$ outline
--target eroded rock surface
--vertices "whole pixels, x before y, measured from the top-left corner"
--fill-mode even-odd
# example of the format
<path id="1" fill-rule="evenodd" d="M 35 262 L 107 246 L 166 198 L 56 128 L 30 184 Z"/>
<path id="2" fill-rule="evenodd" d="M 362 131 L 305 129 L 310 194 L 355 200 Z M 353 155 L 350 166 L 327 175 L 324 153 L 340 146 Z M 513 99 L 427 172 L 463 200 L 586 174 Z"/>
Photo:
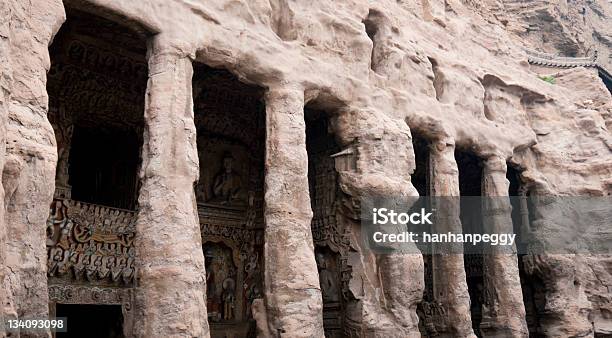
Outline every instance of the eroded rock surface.
<path id="1" fill-rule="evenodd" d="M 105 18 L 135 30 L 148 41 L 149 77 L 141 173 L 139 221 L 134 246 L 138 249 L 133 318 L 135 330 L 126 334 L 142 337 L 205 337 L 210 336 L 206 300 L 205 262 L 196 223 L 198 205 L 192 188 L 204 161 L 196 159 L 189 61 L 227 70 L 242 82 L 261 87 L 270 99 L 287 92 L 293 101 L 270 103 L 266 149 L 266 220 L 275 226 L 265 233 L 266 253 L 283 257 L 264 257 L 265 293 L 250 292 L 253 314 L 244 306 L 245 315 L 257 319 L 259 336 L 288 337 L 321 337 L 325 328 L 325 293 L 317 282 L 317 265 L 307 225 L 312 217 L 307 190 L 303 107 L 309 105 L 326 112 L 331 131 L 340 149 L 352 149 L 346 167 L 336 164 L 342 204 L 338 215 L 347 243 L 341 251 L 347 276 L 342 282 L 344 333 L 366 337 L 419 337 L 418 307 L 425 288 L 423 257 L 416 255 L 377 256 L 360 246 L 359 199 L 372 193 L 417 196 L 411 176 L 416 166 L 412 143 L 413 133 L 425 136 L 449 159 L 455 148 L 467 149 L 483 160 L 498 158 L 521 169 L 521 181 L 543 195 L 575 195 L 608 196 L 612 193 L 612 98 L 593 67 L 546 70 L 556 81 L 541 80 L 541 69 L 530 66 L 525 48 L 569 56 L 586 56 L 597 48 L 600 65 L 611 69 L 610 19 L 612 15 L 608 1 L 423 1 L 224 1 L 161 0 L 131 1 L 110 0 L 30 1 L 9 0 L 0 4 L 0 164 L 2 174 L 0 220 L 0 246 L 1 318 L 48 316 L 46 221 L 53 195 L 58 158 L 56 136 L 48 119 L 47 72 L 50 66 L 49 46 L 65 19 L 65 7 Z M 539 331 L 549 336 L 581 337 L 612 333 L 610 264 L 608 256 L 568 255 L 538 255 L 525 258 L 525 270 L 544 282 L 544 305 Z M 493 321 L 513 336 L 527 336 L 520 304 L 518 276 L 512 275 L 510 307 L 501 309 Z M 456 165 L 445 163 L 439 176 L 448 186 L 435 186 L 434 193 L 458 195 Z M 442 334 L 473 336 L 466 312 L 458 324 L 439 325 Z M 442 317 L 467 307 L 466 295 L 452 295 L 451 301 L 436 305 Z M 464 276 L 457 270 L 449 280 L 460 283 Z M 48 336 L 49 332 L 25 333 L 21 336 Z M 232 318 L 231 308 L 224 308 L 222 318 Z M 513 265 L 496 278 L 518 271 Z M 457 261 L 448 265 L 461 270 Z"/>

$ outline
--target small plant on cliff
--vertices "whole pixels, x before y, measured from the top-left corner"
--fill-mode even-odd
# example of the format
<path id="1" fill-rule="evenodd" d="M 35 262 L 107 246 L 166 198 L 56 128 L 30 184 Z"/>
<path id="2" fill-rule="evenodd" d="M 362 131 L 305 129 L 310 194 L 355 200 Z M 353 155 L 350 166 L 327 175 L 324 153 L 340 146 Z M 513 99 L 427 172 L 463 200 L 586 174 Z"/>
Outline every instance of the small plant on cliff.
<path id="1" fill-rule="evenodd" d="M 549 76 L 539 76 L 540 79 L 546 82 L 551 84 L 555 84 L 555 77 L 551 75 L 547 75 Z"/>

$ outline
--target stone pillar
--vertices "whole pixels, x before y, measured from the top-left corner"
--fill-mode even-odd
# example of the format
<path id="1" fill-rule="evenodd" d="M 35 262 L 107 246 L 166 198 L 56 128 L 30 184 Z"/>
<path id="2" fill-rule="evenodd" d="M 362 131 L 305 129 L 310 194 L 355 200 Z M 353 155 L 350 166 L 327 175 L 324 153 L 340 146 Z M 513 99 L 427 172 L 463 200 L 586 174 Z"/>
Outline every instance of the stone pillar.
<path id="1" fill-rule="evenodd" d="M 0 150 L 0 160 L 3 164 L 1 176 L 4 195 L 2 199 L 4 211 L 3 221 L 5 232 L 4 247 L 2 268 L 7 267 L 1 292 L 6 297 L 1 310 L 11 317 L 28 318 L 46 318 L 48 314 L 46 224 L 53 195 L 55 171 L 57 156 L 53 130 L 47 118 L 48 98 L 46 91 L 46 76 L 49 66 L 48 44 L 64 19 L 63 4 L 59 1 L 46 2 L 44 7 L 32 2 L 8 1 L 9 11 L 4 4 L 0 4 L 0 16 L 5 24 L 0 25 L 0 81 L 1 100 L 0 107 L 0 142 L 5 150 Z M 43 330 L 34 331 L 23 329 L 10 336 L 31 337 L 50 337 L 50 332 Z"/>
<path id="2" fill-rule="evenodd" d="M 12 295 L 8 294 L 10 290 L 6 276 L 6 231 L 4 219 L 5 214 L 4 197 L 4 190 L 0 179 L 0 289 L 3 290 L 0 294 L 0 323 L 4 323 L 6 318 L 12 310 L 12 303 L 8 300 L 12 299 Z M 5 132 L 6 114 L 3 88 L 0 88 L 0 174 L 3 171 L 5 155 Z M 5 337 L 4 330 L 0 329 L 0 338 Z"/>
<path id="3" fill-rule="evenodd" d="M 515 248 L 507 249 L 489 246 L 483 254 L 484 287 L 483 304 L 483 316 L 481 324 L 481 330 L 486 337 L 528 337 L 528 332 L 522 295 L 517 258 Z M 511 213 L 511 204 L 508 196 L 509 182 L 506 178 L 507 165 L 503 157 L 497 156 L 486 159 L 483 171 L 482 193 L 483 199 L 483 219 L 484 231 L 490 233 L 513 233 L 513 228 Z"/>
<path id="4" fill-rule="evenodd" d="M 163 48 L 155 38 L 149 45 L 148 58 L 149 74 L 145 107 L 145 126 L 140 177 L 139 212 L 136 226 L 137 234 L 135 241 L 137 256 L 137 272 L 134 329 L 136 337 L 209 337 L 209 330 L 207 320 L 205 293 L 205 268 L 194 188 L 199 172 L 199 168 L 192 98 L 192 66 L 190 58 L 180 52 Z"/>
<path id="5" fill-rule="evenodd" d="M 445 310 L 445 316 L 436 328 L 443 336 L 454 337 L 475 337 L 472 327 L 470 308 L 470 299 L 467 287 L 462 244 L 458 244 L 453 249 L 452 253 L 440 253 L 433 256 L 435 267 L 433 271 L 434 281 L 434 301 Z M 450 232 L 461 233 L 462 229 L 460 217 L 460 199 L 458 167 L 454 157 L 455 146 L 452 140 L 447 141 L 442 140 L 431 143 L 430 154 L 430 194 L 435 204 L 436 214 L 435 231 L 442 233 Z"/>
<path id="6" fill-rule="evenodd" d="M 298 88 L 271 88 L 266 95 L 266 147 L 265 170 L 265 245 L 264 249 L 265 265 L 265 296 L 268 324 L 271 337 L 323 337 L 322 299 L 315 258 L 311 228 L 312 215 L 307 174 L 308 170 L 304 114 L 304 92 Z"/>
<path id="7" fill-rule="evenodd" d="M 520 219 L 521 219 L 520 223 L 521 227 L 520 228 L 520 232 L 521 240 L 526 243 L 528 239 L 531 234 L 530 226 L 529 209 L 529 195 L 528 197 L 529 188 L 526 184 L 522 184 L 519 188 L 519 197 Z"/>
<path id="8" fill-rule="evenodd" d="M 8 293 L 10 290 L 6 276 L 6 233 L 5 218 L 4 190 L 1 177 L 4 167 L 6 152 L 6 126 L 8 114 L 8 102 L 10 90 L 9 85 L 10 72 L 9 65 L 9 57 L 8 52 L 10 47 L 7 38 L 0 39 L 0 291 L 0 323 L 4 323 L 6 318 L 13 312 L 12 307 L 12 302 L 8 301 L 13 297 Z M 6 18 L 10 17 L 10 11 L 8 2 L 4 1 L 0 3 L 0 17 Z M 9 37 L 9 25 L 0 25 L 0 36 Z M 3 329 L 0 329 L 0 338 L 4 338 L 6 335 Z"/>
<path id="9" fill-rule="evenodd" d="M 350 197 L 354 209 L 351 224 L 352 247 L 358 252 L 349 256 L 349 263 L 352 269 L 349 289 L 357 300 L 358 304 L 349 314 L 353 325 L 357 326 L 354 336 L 365 337 L 420 337 L 416 307 L 423 295 L 423 264 L 422 255 L 414 253 L 416 248 L 407 253 L 399 251 L 391 254 L 377 254 L 365 245 L 362 235 L 360 206 L 362 198 L 377 196 L 386 196 L 390 198 L 414 199 L 418 194 L 410 181 L 410 173 L 414 167 L 414 162 L 410 132 L 404 121 L 391 118 L 380 112 L 368 109 L 346 109 L 337 113 L 332 120 L 332 126 L 341 146 L 355 148 L 355 165 L 349 166 L 347 170 L 339 171 L 340 185 L 344 193 Z"/>

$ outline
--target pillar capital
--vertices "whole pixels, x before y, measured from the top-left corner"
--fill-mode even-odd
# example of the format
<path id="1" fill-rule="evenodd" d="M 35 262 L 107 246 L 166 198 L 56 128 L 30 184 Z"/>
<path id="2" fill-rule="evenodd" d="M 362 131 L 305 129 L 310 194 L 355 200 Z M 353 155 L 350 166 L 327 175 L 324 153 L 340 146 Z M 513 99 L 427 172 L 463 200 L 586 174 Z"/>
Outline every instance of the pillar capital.
<path id="1" fill-rule="evenodd" d="M 507 170 L 507 166 L 506 161 L 504 157 L 497 155 L 495 155 L 488 158 L 484 161 L 484 167 L 485 173 L 487 172 L 492 173 L 494 172 L 506 174 Z"/>
<path id="2" fill-rule="evenodd" d="M 448 140 L 436 140 L 430 144 L 430 154 L 431 180 L 434 190 L 429 193 L 435 196 L 458 196 L 458 167 L 454 156 L 455 148 L 455 144 L 453 140 L 446 139 Z M 451 190 L 448 182 L 436 185 L 436 180 L 440 179 L 450 179 L 453 181 L 452 186 L 456 186 L 456 192 L 449 194 Z M 442 194 L 436 188 L 447 188 L 448 193 Z"/>
<path id="3" fill-rule="evenodd" d="M 176 40 L 164 33 L 159 33 L 147 39 L 147 57 L 149 61 L 149 73 L 151 74 L 153 69 L 151 66 L 151 61 L 156 62 L 159 58 L 178 59 L 188 58 L 191 60 L 195 60 L 195 47 L 190 46 Z"/>
<path id="4" fill-rule="evenodd" d="M 285 97 L 285 96 L 290 97 L 301 98 L 302 105 L 304 105 L 305 95 L 304 89 L 301 84 L 295 83 L 276 83 L 268 87 L 265 94 L 265 101 L 272 100 L 276 98 Z"/>

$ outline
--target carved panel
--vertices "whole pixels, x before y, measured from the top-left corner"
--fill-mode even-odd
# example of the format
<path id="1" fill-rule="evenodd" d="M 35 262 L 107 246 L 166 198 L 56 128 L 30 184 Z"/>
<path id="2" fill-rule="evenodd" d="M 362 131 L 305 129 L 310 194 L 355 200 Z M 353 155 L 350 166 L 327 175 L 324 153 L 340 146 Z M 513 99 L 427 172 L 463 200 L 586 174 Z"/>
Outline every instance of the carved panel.
<path id="1" fill-rule="evenodd" d="M 207 306 L 208 317 L 210 322 L 231 321 L 236 318 L 236 308 L 237 292 L 236 294 L 237 268 L 233 255 L 234 249 L 220 243 L 206 242 L 203 247 L 206 264 Z"/>
<path id="2" fill-rule="evenodd" d="M 132 296 L 132 290 L 127 288 L 121 288 L 94 286 L 73 285 L 51 284 L 48 286 L 49 292 L 49 301 L 52 302 L 64 304 L 86 304 L 109 305 L 120 305 L 127 306 L 127 309 L 131 308 Z"/>
<path id="3" fill-rule="evenodd" d="M 351 277 L 351 269 L 348 263 L 348 254 L 350 250 L 350 241 L 342 219 L 343 215 L 341 204 L 345 197 L 339 187 L 335 160 L 332 155 L 337 154 L 339 149 L 332 136 L 328 132 L 328 122 L 324 117 L 308 121 L 307 128 L 307 147 L 309 158 L 309 186 L 313 216 L 311 227 L 313 237 L 323 299 L 323 306 L 324 328 L 327 337 L 337 337 L 346 336 L 346 330 L 351 330 L 345 326 L 345 310 L 346 304 L 354 299 L 349 288 L 349 284 Z M 307 115 L 316 116 L 318 112 L 308 111 Z"/>
<path id="4" fill-rule="evenodd" d="M 264 230 L 263 205 L 265 118 L 260 89 L 240 83 L 229 72 L 195 64 L 194 69 L 194 103 L 197 134 L 197 144 L 200 162 L 200 176 L 196 189 L 203 246 L 207 267 L 207 299 L 212 336 L 240 335 L 245 336 L 245 332 L 253 329 L 251 307 L 253 299 L 262 298 L 263 286 L 263 270 L 262 259 Z"/>
<path id="5" fill-rule="evenodd" d="M 418 304 L 417 308 L 417 312 L 418 316 L 421 320 L 419 322 L 419 327 L 422 336 L 429 337 L 434 337 L 440 335 L 436 328 L 437 327 L 443 327 L 446 325 L 442 325 L 446 319 L 446 311 L 442 305 L 433 301 L 423 301 Z"/>
<path id="6" fill-rule="evenodd" d="M 117 209 L 65 199 L 55 199 L 52 205 L 47 223 L 47 232 L 48 276 L 62 279 L 67 281 L 84 280 L 97 284 L 107 284 L 128 285 L 133 282 L 135 253 L 132 244 L 135 234 L 136 212 Z"/>
<path id="7" fill-rule="evenodd" d="M 310 137 L 308 142 L 309 162 L 309 181 L 313 218 L 311 224 L 314 243 L 321 246 L 327 246 L 337 252 L 347 253 L 350 242 L 338 221 L 340 200 L 342 196 L 338 183 L 338 175 L 335 168 L 335 163 L 332 155 L 338 152 L 338 148 L 330 135 L 327 135 L 327 121 L 314 121 L 310 131 Z"/>
<path id="8" fill-rule="evenodd" d="M 60 130 L 71 124 L 92 125 L 98 126 L 102 125 L 133 130 L 142 128 L 144 101 L 147 79 L 147 67 L 144 55 L 125 53 L 125 49 L 119 49 L 115 46 L 105 46 L 104 42 L 67 31 L 68 27 L 59 34 L 52 48 L 53 62 L 48 75 L 49 117 L 59 136 L 66 133 Z"/>

